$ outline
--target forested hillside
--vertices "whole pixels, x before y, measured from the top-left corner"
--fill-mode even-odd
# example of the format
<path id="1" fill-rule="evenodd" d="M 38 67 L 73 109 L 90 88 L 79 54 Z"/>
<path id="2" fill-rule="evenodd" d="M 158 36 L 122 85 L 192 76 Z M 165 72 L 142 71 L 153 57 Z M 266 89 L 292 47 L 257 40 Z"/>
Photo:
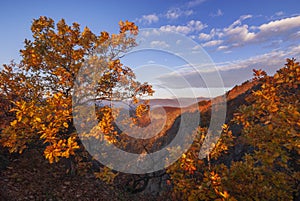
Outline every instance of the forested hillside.
<path id="1" fill-rule="evenodd" d="M 122 54 L 132 47 L 136 46 L 135 37 L 138 33 L 138 28 L 134 23 L 119 21 L 120 31 L 116 34 L 110 34 L 104 31 L 97 35 L 86 28 L 81 32 L 79 24 L 74 23 L 70 26 L 62 20 L 55 24 L 51 18 L 42 17 L 33 21 L 32 27 L 33 41 L 25 40 L 25 47 L 21 50 L 22 62 L 5 65 L 0 74 L 0 144 L 0 199 L 5 200 L 300 200 L 300 176 L 300 66 L 296 59 L 287 59 L 285 67 L 278 66 L 277 74 L 270 76 L 261 70 L 255 70 L 253 79 L 233 88 L 222 97 L 217 97 L 212 100 L 203 100 L 196 104 L 182 108 L 166 106 L 161 110 L 152 110 L 148 101 L 140 98 L 145 95 L 151 96 L 154 92 L 150 84 L 138 82 L 132 70 L 121 63 Z M 97 156 L 90 154 L 84 145 L 84 141 L 95 142 L 91 146 L 98 145 L 104 142 L 108 142 L 123 150 L 140 154 L 153 153 L 169 144 L 178 132 L 183 116 L 192 117 L 198 110 L 201 116 L 198 127 L 194 131 L 194 140 L 188 151 L 182 155 L 176 162 L 165 169 L 150 173 L 140 174 L 122 173 L 109 168 L 96 160 Z M 123 119 L 132 122 L 132 126 L 148 127 L 149 132 L 159 126 L 159 131 L 155 137 L 141 140 L 130 137 L 116 125 L 116 115 L 122 115 L 121 108 L 116 113 L 109 105 L 96 107 L 96 119 L 98 124 L 79 138 L 74 121 L 77 107 L 72 107 L 72 103 L 81 104 L 80 94 L 73 98 L 76 85 L 76 76 L 90 53 L 96 49 L 98 58 L 89 62 L 100 62 L 104 67 L 97 76 L 91 67 L 83 70 L 87 78 L 84 87 L 88 88 L 90 83 L 95 84 L 96 94 L 94 99 L 98 101 L 106 101 L 116 97 L 120 100 L 131 98 L 134 110 L 131 116 Z M 212 111 L 219 107 L 211 107 L 225 96 L 227 109 L 225 123 L 222 127 L 221 137 L 214 144 L 210 144 L 211 151 L 203 158 L 199 157 L 199 152 L 208 134 Z M 168 151 L 170 157 L 182 147 L 171 147 Z M 95 75 L 98 82 L 90 81 Z M 109 157 L 109 153 L 97 153 Z M 159 125 L 163 118 L 166 124 Z M 154 116 L 150 121 L 151 111 Z M 90 120 L 82 123 L 88 124 Z"/>

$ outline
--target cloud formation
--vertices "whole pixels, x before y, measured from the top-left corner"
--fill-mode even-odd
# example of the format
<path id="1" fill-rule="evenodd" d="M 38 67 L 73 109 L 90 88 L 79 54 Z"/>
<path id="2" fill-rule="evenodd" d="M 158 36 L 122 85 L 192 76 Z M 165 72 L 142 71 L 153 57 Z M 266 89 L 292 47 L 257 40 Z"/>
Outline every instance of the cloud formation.
<path id="1" fill-rule="evenodd" d="M 192 87 L 197 88 L 207 88 L 207 86 L 214 87 L 232 87 L 245 81 L 252 78 L 252 69 L 262 69 L 266 71 L 270 75 L 274 74 L 279 68 L 283 67 L 286 58 L 297 57 L 295 56 L 300 55 L 300 45 L 297 45 L 284 50 L 275 50 L 268 53 L 256 56 L 251 57 L 247 59 L 221 63 L 217 63 L 215 68 L 212 68 L 208 71 L 206 67 L 202 68 L 206 64 L 194 64 L 198 70 L 197 70 L 189 65 L 185 65 L 181 67 L 177 70 L 171 73 L 163 75 L 157 78 L 162 84 L 162 85 L 170 88 L 179 89 Z M 219 74 L 223 80 L 223 86 L 215 83 L 216 77 Z M 216 69 L 219 71 L 217 73 Z M 200 70 L 205 69 L 207 70 Z"/>
<path id="2" fill-rule="evenodd" d="M 161 31 L 170 32 L 175 32 L 184 34 L 188 34 L 192 32 L 199 31 L 200 31 L 208 26 L 200 21 L 196 20 L 191 20 L 185 25 L 169 25 L 161 26 L 160 29 Z"/>
<path id="3" fill-rule="evenodd" d="M 150 46 L 153 48 L 159 47 L 162 48 L 168 48 L 169 47 L 169 43 L 168 45 L 165 41 L 161 41 L 157 40 L 155 41 L 151 41 Z"/>
<path id="4" fill-rule="evenodd" d="M 199 5 L 205 2 L 207 0 L 192 0 L 188 2 L 187 5 L 189 7 L 194 7 Z"/>
<path id="5" fill-rule="evenodd" d="M 182 16 L 189 16 L 193 14 L 194 13 L 193 10 L 189 9 L 187 10 L 183 10 L 180 8 L 173 8 L 169 9 L 166 13 L 165 16 L 167 19 L 173 19 L 171 20 L 177 19 Z"/>
<path id="6" fill-rule="evenodd" d="M 205 43 L 202 44 L 203 47 L 209 47 L 218 45 L 223 43 L 223 40 L 212 40 L 210 41 L 209 41 Z"/>
<path id="7" fill-rule="evenodd" d="M 218 9 L 215 13 L 211 13 L 210 16 L 213 17 L 217 17 L 225 15 L 224 14 L 221 9 Z"/>
<path id="8" fill-rule="evenodd" d="M 136 20 L 140 23 L 149 24 L 151 24 L 159 21 L 159 19 L 158 15 L 154 14 L 150 14 L 148 15 L 144 15 L 139 19 Z"/>
<path id="9" fill-rule="evenodd" d="M 218 45 L 217 50 L 221 50 L 230 49 L 243 46 L 248 44 L 269 43 L 273 43 L 275 39 L 276 41 L 284 40 L 288 40 L 296 37 L 300 29 L 300 16 L 296 16 L 277 20 L 274 20 L 259 26 L 251 26 L 244 23 L 244 21 L 253 17 L 252 15 L 242 15 L 239 19 L 235 21 L 229 26 L 222 29 L 211 29 L 210 33 L 199 33 L 199 39 L 208 42 L 203 43 L 203 47 L 210 47 L 218 41 Z"/>
<path id="10" fill-rule="evenodd" d="M 194 13 L 193 9 L 192 9 L 187 6 L 182 6 L 180 7 L 174 7 L 170 8 L 165 12 L 157 14 L 152 14 L 144 15 L 134 21 L 138 21 L 137 22 L 149 25 L 153 23 L 158 22 L 160 18 L 170 20 L 175 20 L 181 17 L 188 17 L 194 14 Z M 193 3 L 191 3 L 196 5 L 196 1 Z M 205 2 L 203 0 L 201 1 Z"/>

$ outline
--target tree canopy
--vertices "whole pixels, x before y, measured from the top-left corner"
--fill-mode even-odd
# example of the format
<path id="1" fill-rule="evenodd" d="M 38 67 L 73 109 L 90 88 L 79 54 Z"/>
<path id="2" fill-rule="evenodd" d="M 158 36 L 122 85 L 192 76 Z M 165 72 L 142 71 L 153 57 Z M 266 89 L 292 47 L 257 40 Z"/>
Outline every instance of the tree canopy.
<path id="1" fill-rule="evenodd" d="M 98 36 L 86 27 L 81 31 L 79 23 L 73 23 L 70 27 L 63 19 L 56 23 L 51 18 L 43 17 L 34 19 L 31 28 L 33 40 L 26 39 L 24 49 L 20 50 L 22 58 L 20 64 L 11 63 L 10 65 L 4 65 L 4 70 L 0 71 L 1 92 L 5 99 L 12 101 L 13 105 L 10 109 L 14 114 L 15 118 L 10 123 L 1 133 L 1 143 L 12 152 L 21 152 L 31 143 L 39 139 L 46 145 L 44 153 L 50 163 L 57 161 L 62 157 L 68 158 L 81 148 L 73 123 L 72 110 L 72 99 L 75 81 L 81 67 L 92 58 L 97 57 L 99 72 L 96 88 L 96 101 L 116 99 L 129 98 L 138 102 L 138 97 L 142 95 L 151 95 L 153 91 L 150 85 L 136 81 L 135 76 L 131 68 L 123 65 L 120 60 L 124 53 L 136 46 L 135 37 L 138 33 L 138 28 L 134 23 L 126 21 L 119 21 L 120 31 L 116 35 L 103 31 Z M 112 115 L 109 107 L 101 110 L 103 114 L 98 127 L 107 135 L 114 135 L 112 124 Z"/>

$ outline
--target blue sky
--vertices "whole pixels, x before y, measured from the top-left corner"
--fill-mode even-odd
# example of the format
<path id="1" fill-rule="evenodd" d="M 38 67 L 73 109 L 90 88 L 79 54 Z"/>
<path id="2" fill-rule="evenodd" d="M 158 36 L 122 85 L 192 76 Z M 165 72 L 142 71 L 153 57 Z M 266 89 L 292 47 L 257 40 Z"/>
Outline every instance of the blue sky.
<path id="1" fill-rule="evenodd" d="M 233 86 L 251 78 L 253 68 L 261 68 L 272 74 L 285 63 L 285 58 L 292 57 L 300 59 L 300 6 L 297 0 L 255 0 L 249 1 L 225 0 L 191 0 L 183 1 L 165 0 L 161 1 L 157 0 L 148 1 L 144 0 L 136 1 L 132 0 L 120 1 L 113 0 L 107 1 L 23 1 L 9 0 L 0 2 L 1 11 L 0 16 L 1 31 L 0 36 L 0 64 L 9 63 L 11 59 L 19 60 L 19 51 L 23 46 L 24 38 L 31 38 L 30 26 L 33 19 L 43 16 L 52 17 L 56 22 L 63 17 L 69 25 L 76 20 L 82 27 L 87 26 L 94 32 L 98 34 L 103 30 L 110 32 L 118 32 L 118 20 L 125 20 L 134 21 L 140 29 L 153 28 L 165 33 L 177 32 L 194 42 L 193 50 L 205 51 L 215 65 L 214 69 L 200 71 L 210 79 L 214 80 L 214 72 L 218 71 L 223 79 L 225 90 L 229 90 Z M 187 63 L 175 54 L 152 50 L 130 55 L 124 58 L 124 63 L 136 70 L 138 79 L 156 83 L 157 97 L 184 96 L 193 96 L 185 90 L 188 86 L 198 96 L 219 95 L 222 91 L 215 88 L 209 92 L 202 82 L 198 82 L 200 72 L 190 66 L 200 66 L 199 63 Z M 161 46 L 170 46 L 160 38 L 155 44 Z M 179 84 L 178 79 L 188 80 L 189 86 Z"/>

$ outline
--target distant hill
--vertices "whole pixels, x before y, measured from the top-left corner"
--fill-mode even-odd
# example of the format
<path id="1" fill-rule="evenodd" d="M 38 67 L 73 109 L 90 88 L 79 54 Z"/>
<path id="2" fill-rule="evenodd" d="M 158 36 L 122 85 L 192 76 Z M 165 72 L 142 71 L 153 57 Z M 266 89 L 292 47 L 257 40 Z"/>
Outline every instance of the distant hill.
<path id="1" fill-rule="evenodd" d="M 11 200 L 16 197 L 29 198 L 24 200 L 31 200 L 35 198 L 45 200 L 57 198 L 62 198 L 66 200 L 74 199 L 74 195 L 87 200 L 90 198 L 100 197 L 106 200 L 135 200 L 166 200 L 169 198 L 168 194 L 159 194 L 166 189 L 171 190 L 170 186 L 165 187 L 167 181 L 171 181 L 168 173 L 164 170 L 151 174 L 139 175 L 129 175 L 121 172 L 116 178 L 114 186 L 109 185 L 100 180 L 95 179 L 93 174 L 87 170 L 86 175 L 77 175 L 74 177 L 67 175 L 62 170 L 66 169 L 66 161 L 62 161 L 51 165 L 44 160 L 42 147 L 31 147 L 25 151 L 23 155 L 11 154 L 0 146 L 0 170 L 1 174 L 0 183 L 0 200 Z M 150 115 L 152 124 L 148 124 L 140 130 L 134 128 L 131 134 L 143 134 L 151 136 L 145 139 L 138 139 L 127 135 L 120 130 L 120 140 L 123 136 L 126 141 L 126 147 L 121 147 L 125 151 L 138 154 L 147 153 L 153 153 L 163 148 L 171 142 L 178 133 L 178 132 L 183 115 L 192 115 L 199 111 L 201 116 L 199 124 L 202 127 L 208 127 L 210 123 L 212 108 L 218 109 L 218 107 L 211 107 L 213 103 L 217 105 L 221 103 L 226 97 L 226 118 L 225 123 L 229 123 L 238 110 L 241 105 L 250 105 L 254 103 L 249 101 L 248 97 L 252 97 L 252 92 L 261 89 L 261 82 L 251 80 L 234 87 L 223 95 L 211 99 L 200 97 L 196 99 L 185 98 L 179 99 L 153 99 L 149 101 L 152 108 Z M 237 124 L 233 124 L 229 126 L 234 136 L 234 146 L 229 149 L 227 153 L 221 156 L 215 161 L 212 160 L 212 164 L 225 164 L 229 169 L 232 162 L 238 162 L 243 163 L 243 156 L 249 153 L 253 153 L 254 148 L 249 145 L 243 135 L 242 130 L 242 126 Z M 99 169 L 99 164 L 92 160 L 91 165 L 91 169 Z M 292 92 L 299 92 L 299 84 L 291 88 L 287 88 Z M 0 96 L 0 103 L 3 107 L 8 105 L 4 98 Z M 114 102 L 114 107 L 121 107 L 121 102 Z M 299 200 L 299 194 L 293 194 L 294 200 Z M 6 114 L 0 111 L 0 117 L 7 118 Z M 291 156 L 299 158 L 296 152 L 292 152 Z M 78 171 L 82 161 L 76 163 Z M 109 106 L 110 101 L 104 101 L 101 105 L 104 103 Z M 186 179 L 195 179 L 188 174 Z M 147 122 L 150 116 L 144 116 Z M 242 176 L 237 182 L 244 180 Z M 299 166 L 295 167 L 298 173 Z M 277 172 L 282 171 L 278 169 L 273 171 Z M 250 171 L 245 173 L 246 177 Z M 265 179 L 264 182 L 270 182 Z M 86 160 L 90 160 L 87 156 Z M 297 164 L 289 162 L 291 164 Z"/>
<path id="2" fill-rule="evenodd" d="M 186 107 L 201 101 L 205 100 L 209 100 L 209 98 L 203 97 L 198 97 L 196 98 L 185 98 L 163 99 L 150 99 L 150 106 L 157 106 L 174 107 L 180 107 L 178 108 Z"/>
<path id="3" fill-rule="evenodd" d="M 167 144 L 168 144 L 173 140 L 177 133 L 179 128 L 181 119 L 181 115 L 191 115 L 196 113 L 197 111 L 200 112 L 200 120 L 199 125 L 203 127 L 208 127 L 210 123 L 212 105 L 212 101 L 215 104 L 220 104 L 221 101 L 224 101 L 224 96 L 226 96 L 226 119 L 224 123 L 228 123 L 232 118 L 237 109 L 242 105 L 247 103 L 245 99 L 251 94 L 251 92 L 256 90 L 260 87 L 256 81 L 247 81 L 240 85 L 236 86 L 226 93 L 225 95 L 216 97 L 212 99 L 200 98 L 198 102 L 193 104 L 188 104 L 190 100 L 185 99 L 187 107 L 178 107 L 178 101 L 171 99 L 154 99 L 152 103 L 150 100 L 150 106 L 161 105 L 165 113 L 166 118 L 164 118 L 160 115 L 161 111 L 157 111 L 154 106 L 151 114 L 156 120 L 165 122 L 163 126 L 156 136 L 150 139 L 144 140 L 144 147 L 153 152 L 159 150 Z M 143 148 L 139 146 L 137 146 L 138 142 L 137 140 L 131 139 L 133 144 L 129 143 L 130 151 L 137 152 L 137 153 L 142 152 Z M 239 133 L 240 129 L 238 128 L 235 133 Z M 213 108 L 218 109 L 218 106 Z M 153 121 L 152 124 L 156 124 Z M 133 147 L 135 148 L 133 151 Z"/>
<path id="4" fill-rule="evenodd" d="M 155 106 L 171 107 L 182 108 L 187 107 L 191 105 L 196 104 L 201 101 L 205 100 L 209 100 L 211 98 L 202 97 L 198 97 L 196 98 L 164 98 L 166 99 L 161 98 L 149 99 L 150 103 L 150 106 L 154 107 Z M 124 102 L 120 101 L 113 101 L 112 103 L 113 107 L 122 107 L 127 108 L 129 105 L 129 103 L 125 101 Z M 99 102 L 99 105 L 110 105 L 111 103 L 111 102 L 106 100 L 102 100 L 100 104 Z"/>

